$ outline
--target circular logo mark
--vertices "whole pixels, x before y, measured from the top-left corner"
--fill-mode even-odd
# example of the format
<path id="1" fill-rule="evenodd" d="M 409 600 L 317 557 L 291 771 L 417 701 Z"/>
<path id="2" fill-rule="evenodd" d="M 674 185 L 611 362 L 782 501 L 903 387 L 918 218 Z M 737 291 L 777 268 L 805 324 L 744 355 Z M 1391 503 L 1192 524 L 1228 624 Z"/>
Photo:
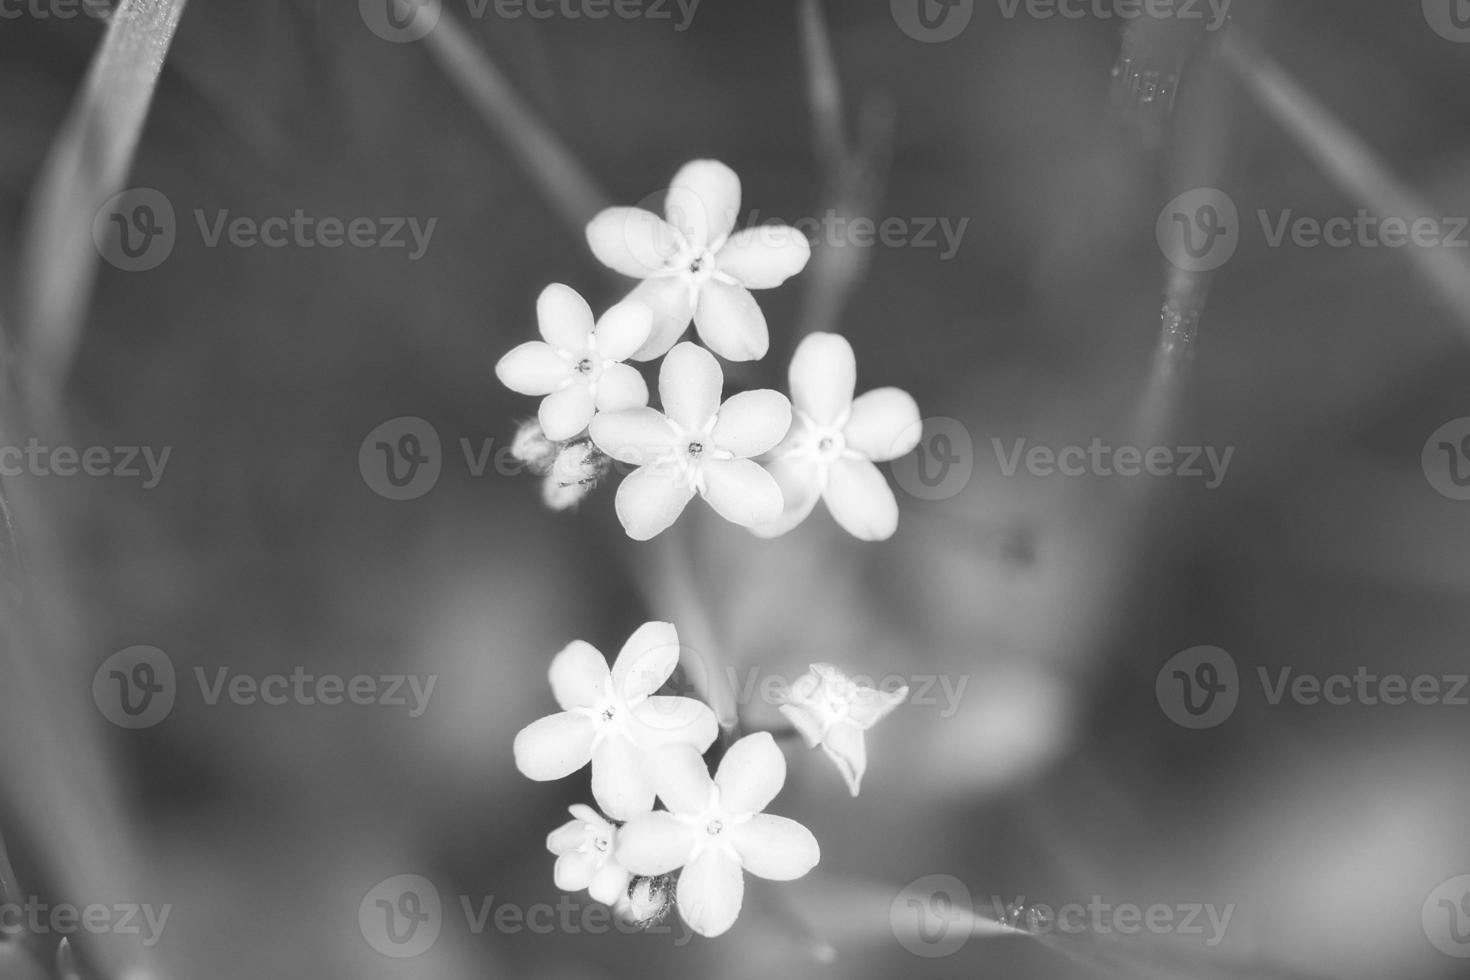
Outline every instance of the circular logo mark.
<path id="1" fill-rule="evenodd" d="M 428 493 L 436 484 L 442 469 L 441 444 L 436 430 L 428 421 L 417 417 L 405 416 L 384 422 L 371 431 L 361 443 L 358 456 L 360 474 L 369 488 L 386 499 L 400 501 L 415 499 Z"/>
<path id="2" fill-rule="evenodd" d="M 1178 653 L 1165 664 L 1156 678 L 1156 697 L 1165 714 L 1175 723 L 1185 728 L 1198 730 L 1216 727 L 1230 718 L 1238 703 L 1240 692 L 1238 670 L 1232 657 L 1223 649 L 1211 646 L 1197 646 Z"/>
<path id="3" fill-rule="evenodd" d="M 1426 899 L 1421 912 L 1422 925 L 1428 940 L 1441 952 L 1454 958 L 1470 958 L 1470 875 L 1462 875 L 1442 883 Z"/>
<path id="4" fill-rule="evenodd" d="M 373 948 L 382 955 L 394 958 L 412 958 L 427 952 L 438 939 L 443 923 L 442 904 L 438 890 L 431 881 L 420 875 L 406 874 L 391 877 L 375 885 L 362 899 L 358 912 L 359 926 L 364 937 Z"/>
<path id="5" fill-rule="evenodd" d="M 126 648 L 107 658 L 94 674 L 92 689 L 94 702 L 101 713 L 108 721 L 122 728 L 135 730 L 152 727 L 163 721 L 171 713 L 176 697 L 176 681 L 174 667 L 169 657 L 161 650 L 151 646 L 139 645 Z"/>
<path id="6" fill-rule="evenodd" d="M 92 229 L 94 245 L 104 260 L 118 269 L 129 272 L 147 271 L 161 265 L 173 251 L 177 236 L 177 224 L 174 209 L 168 198 L 159 191 L 149 188 L 127 189 L 109 199 L 95 214 Z"/>
<path id="7" fill-rule="evenodd" d="M 442 13 L 442 0 L 359 0 L 358 4 L 361 17 L 369 30 L 381 39 L 394 43 L 409 43 L 424 39 L 436 26 Z"/>
<path id="8" fill-rule="evenodd" d="M 1423 15 L 1431 28 L 1440 36 L 1450 41 L 1460 43 L 1470 41 L 1470 4 L 1463 0 L 1422 0 Z"/>
<path id="9" fill-rule="evenodd" d="M 939 43 L 952 40 L 966 29 L 973 15 L 975 0 L 889 0 L 893 18 L 900 29 L 911 38 L 926 43 Z"/>
<path id="10" fill-rule="evenodd" d="M 940 958 L 952 955 L 964 946 L 972 931 L 974 914 L 971 893 L 962 881 L 948 874 L 931 874 L 913 881 L 901 891 L 890 906 L 890 924 L 895 937 L 902 946 L 914 955 L 925 958 Z"/>
<path id="11" fill-rule="evenodd" d="M 974 445 L 968 429 L 956 419 L 945 417 L 931 417 L 907 428 L 895 441 L 895 445 L 914 443 L 916 426 L 920 431 L 914 451 L 893 461 L 891 467 L 894 478 L 905 491 L 919 499 L 934 501 L 952 498 L 964 490 L 972 478 L 974 469 Z"/>
<path id="12" fill-rule="evenodd" d="M 1470 417 L 1453 420 L 1437 429 L 1425 443 L 1421 456 L 1423 471 L 1431 486 L 1445 498 L 1462 501 L 1470 500 Z"/>
<path id="13" fill-rule="evenodd" d="M 1187 272 L 1204 272 L 1218 269 L 1233 257 L 1240 241 L 1240 227 L 1238 211 L 1232 199 L 1223 191 L 1212 188 L 1201 188 L 1184 193 L 1165 206 L 1156 222 L 1156 238 L 1163 255 L 1174 266 Z"/>

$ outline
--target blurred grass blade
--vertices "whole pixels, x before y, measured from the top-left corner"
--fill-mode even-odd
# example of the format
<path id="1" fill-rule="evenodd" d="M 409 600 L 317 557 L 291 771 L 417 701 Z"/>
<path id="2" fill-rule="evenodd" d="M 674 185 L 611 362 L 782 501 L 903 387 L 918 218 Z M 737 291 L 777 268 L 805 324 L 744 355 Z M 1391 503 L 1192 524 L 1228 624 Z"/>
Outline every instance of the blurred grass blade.
<path id="1" fill-rule="evenodd" d="M 424 40 L 430 52 L 481 118 L 491 127 L 517 157 L 526 175 L 538 186 L 562 218 L 581 236 L 585 225 L 611 202 L 579 161 L 543 120 L 523 101 L 507 79 L 483 51 L 476 46 L 461 26 L 446 13 Z"/>
<path id="2" fill-rule="evenodd" d="M 164 60 L 187 0 L 122 0 L 110 19 L 105 38 L 91 65 L 82 88 L 48 156 L 32 198 L 28 225 L 23 239 L 19 329 L 23 330 L 22 357 L 26 362 L 37 394 L 47 401 L 54 399 L 68 372 L 79 341 L 99 259 L 91 238 L 95 211 L 121 189 L 131 167 Z"/>
<path id="3" fill-rule="evenodd" d="M 1416 219 L 1441 215 L 1394 175 L 1372 149 L 1253 41 L 1236 30 L 1226 37 L 1219 48 L 1223 59 L 1242 85 L 1341 190 L 1381 218 L 1401 218 L 1412 226 Z M 1459 326 L 1470 335 L 1470 263 L 1449 248 L 1412 246 L 1403 251 Z"/>

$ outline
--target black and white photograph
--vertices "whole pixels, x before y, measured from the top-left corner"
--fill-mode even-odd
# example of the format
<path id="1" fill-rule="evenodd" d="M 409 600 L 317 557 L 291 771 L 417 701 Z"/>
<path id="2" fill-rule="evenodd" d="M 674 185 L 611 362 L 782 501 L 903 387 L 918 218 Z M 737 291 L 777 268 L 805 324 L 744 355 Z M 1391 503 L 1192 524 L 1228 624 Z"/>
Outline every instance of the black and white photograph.
<path id="1" fill-rule="evenodd" d="M 0 0 L 0 980 L 892 980 L 1466 980 L 1470 960 L 1470 0 Z"/>

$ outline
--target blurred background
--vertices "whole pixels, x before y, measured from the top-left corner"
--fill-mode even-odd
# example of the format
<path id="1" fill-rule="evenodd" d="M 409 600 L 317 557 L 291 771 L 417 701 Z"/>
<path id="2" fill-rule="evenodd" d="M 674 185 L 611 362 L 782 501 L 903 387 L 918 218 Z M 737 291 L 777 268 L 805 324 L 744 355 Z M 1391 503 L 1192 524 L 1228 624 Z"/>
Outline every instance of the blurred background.
<path id="1" fill-rule="evenodd" d="M 369 3 L 192 1 L 170 49 L 126 187 L 158 190 L 175 210 L 178 238 L 164 261 L 132 273 L 101 260 L 74 353 L 54 394 L 4 420 L 5 444 L 170 450 L 162 477 L 6 476 L 27 595 L 9 605 L 1 826 L 10 850 L 9 899 L 170 905 L 160 943 L 78 935 L 82 977 L 135 962 L 168 977 L 806 976 L 1447 978 L 1468 975 L 1470 907 L 1439 886 L 1470 872 L 1470 707 L 1269 702 L 1257 673 L 1445 675 L 1467 671 L 1470 511 L 1425 464 L 1435 430 L 1470 413 L 1468 320 L 1419 276 L 1411 249 L 1271 246 L 1257 212 L 1327 219 L 1375 206 L 1336 182 L 1213 49 L 1223 33 L 1132 34 L 1143 58 L 1186 67 L 1178 96 L 1121 106 L 1114 76 L 1129 24 L 1116 17 L 1045 18 L 980 0 L 957 37 L 916 38 L 900 2 L 826 3 L 826 30 L 801 29 L 813 5 L 715 0 L 628 17 L 517 16 L 447 0 L 432 39 L 396 44 L 373 30 Z M 761 297 L 773 345 L 766 361 L 728 367 L 727 388 L 785 386 L 785 365 L 803 330 L 839 329 L 858 351 L 859 388 L 904 387 L 948 441 L 895 466 L 900 532 L 876 546 L 847 539 L 821 511 L 789 537 L 764 543 L 694 506 L 664 544 L 638 545 L 621 535 L 606 485 L 570 514 L 545 509 L 536 477 L 475 470 L 473 456 L 505 447 L 535 406 L 494 381 L 495 360 L 534 333 L 534 299 L 547 282 L 571 283 L 601 312 L 630 287 L 592 259 L 542 136 L 579 164 L 599 202 L 633 204 L 657 193 L 686 160 L 710 156 L 734 167 L 760 220 L 842 215 L 904 221 L 901 245 L 820 237 L 808 273 Z M 514 771 L 514 733 L 553 708 L 545 667 L 575 637 L 613 655 L 634 626 L 671 617 L 699 656 L 706 635 L 738 676 L 794 678 L 815 660 L 931 688 L 868 734 L 869 772 L 855 801 L 822 754 L 790 744 L 790 777 L 773 810 L 806 823 L 822 842 L 822 865 L 801 883 L 749 882 L 742 920 L 718 941 L 473 926 L 461 908 L 557 906 L 545 837 L 587 793 L 586 776 L 536 785 Z M 1236 0 L 1232 21 L 1442 216 L 1470 215 L 1470 49 L 1431 27 L 1432 0 Z M 1208 183 L 1239 206 L 1239 248 L 1213 275 L 1191 370 L 1173 374 L 1163 445 L 1234 449 L 1225 480 L 1007 474 L 1000 446 L 1127 444 L 1152 385 L 1166 280 L 1155 221 L 1177 193 Z M 29 254 L 39 186 L 107 24 L 29 0 L 0 21 L 0 304 L 16 391 L 26 389 L 27 291 L 53 256 Z M 909 884 L 934 874 L 964 885 L 981 916 L 1003 903 L 1234 907 L 1227 935 L 986 937 L 935 946 L 902 924 L 955 934 L 949 907 L 907 906 Z M 197 218 L 291 216 L 435 221 L 426 249 L 210 246 Z M 433 675 L 428 706 L 210 703 L 197 677 Z M 359 904 L 380 881 L 409 873 L 432 881 L 444 903 L 439 941 L 411 960 L 382 956 L 359 925 Z M 1161 667 L 1200 644 L 1226 649 L 1239 669 L 1239 706 L 1218 726 L 1194 731 L 1172 722 L 1155 691 Z M 136 731 L 108 721 L 94 696 L 93 678 L 112 654 L 142 644 L 165 652 L 178 677 L 169 715 Z M 438 481 L 414 500 L 388 500 L 358 466 L 367 434 L 402 416 L 424 420 L 440 440 Z M 837 116 L 814 114 L 809 78 L 826 42 L 845 103 Z M 51 934 L 9 941 L 16 977 L 53 958 Z M 949 454 L 956 468 L 937 486 L 912 475 Z M 748 725 L 772 724 L 776 711 L 757 697 L 741 707 Z M 836 117 L 856 163 L 844 171 L 828 137 Z M 947 256 L 938 223 L 965 230 Z"/>

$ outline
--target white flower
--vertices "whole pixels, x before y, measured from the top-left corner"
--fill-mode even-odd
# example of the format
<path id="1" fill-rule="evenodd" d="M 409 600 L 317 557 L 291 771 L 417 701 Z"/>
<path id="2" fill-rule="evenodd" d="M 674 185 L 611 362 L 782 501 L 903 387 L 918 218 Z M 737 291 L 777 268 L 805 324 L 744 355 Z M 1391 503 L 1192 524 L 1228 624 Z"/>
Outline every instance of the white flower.
<path id="1" fill-rule="evenodd" d="M 632 875 L 613 858 L 617 828 L 586 805 L 578 804 L 568 808 L 574 819 L 548 834 L 547 849 L 558 857 L 554 867 L 554 881 L 558 888 L 573 892 L 587 889 L 593 899 L 611 906 L 625 896 Z"/>
<path id="2" fill-rule="evenodd" d="M 879 388 L 854 399 L 856 368 L 852 347 L 843 337 L 833 334 L 812 333 L 799 344 L 788 371 L 795 420 L 786 438 L 770 455 L 767 467 L 782 489 L 785 509 L 779 519 L 753 528 L 757 536 L 776 537 L 792 529 L 810 514 L 820 496 L 839 525 L 859 539 L 873 541 L 889 539 L 897 528 L 898 510 L 894 494 L 875 464 L 908 454 L 918 443 L 922 430 L 918 408 L 912 397 L 895 387 Z"/>
<path id="3" fill-rule="evenodd" d="M 802 877 L 818 863 L 821 851 L 812 833 L 796 821 L 762 812 L 783 786 L 786 772 L 785 759 L 769 733 L 761 732 L 744 737 L 729 748 L 712 780 L 700 757 L 688 748 L 669 749 L 661 755 L 654 772 L 657 795 L 669 809 L 640 815 L 621 828 L 615 854 L 618 861 L 636 875 L 660 875 L 683 866 L 677 888 L 677 905 L 684 920 L 698 933 L 711 938 L 727 931 L 739 915 L 744 889 L 743 870 L 770 880 L 786 881 Z"/>
<path id="4" fill-rule="evenodd" d="M 796 728 L 811 748 L 821 746 L 845 779 L 852 795 L 857 797 L 866 766 L 865 731 L 907 699 L 908 687 L 888 692 L 857 683 L 832 664 L 810 664 L 810 672 L 798 679 L 785 694 L 786 702 L 779 709 Z"/>
<path id="5" fill-rule="evenodd" d="M 544 340 L 524 343 L 503 356 L 496 366 L 496 375 L 509 389 L 525 395 L 545 395 L 537 415 L 546 438 L 556 442 L 568 441 L 585 429 L 597 411 L 618 411 L 647 404 L 648 388 L 638 370 L 624 363 L 647 338 L 652 325 L 652 312 L 644 304 L 629 302 L 616 305 L 594 324 L 593 313 L 584 299 L 570 287 L 554 283 L 544 289 L 537 301 L 538 327 Z"/>
<path id="6" fill-rule="evenodd" d="M 772 476 L 750 458 L 775 447 L 791 425 L 791 407 L 786 397 L 770 389 L 738 393 L 722 404 L 723 374 L 716 359 L 704 349 L 686 341 L 671 350 L 661 367 L 659 385 L 663 414 L 649 407 L 597 415 L 589 435 L 600 450 L 620 461 L 640 466 L 619 485 L 615 509 L 628 535 L 636 540 L 649 540 L 671 525 L 697 492 L 726 520 L 748 527 L 776 520 L 782 512 L 781 492 Z"/>
<path id="7" fill-rule="evenodd" d="M 712 711 L 704 704 L 689 698 L 653 695 L 675 669 L 681 652 L 674 626 L 653 621 L 640 627 L 625 643 L 610 671 L 602 654 L 582 640 L 571 643 L 553 659 L 549 672 L 551 687 L 562 712 L 542 718 L 521 730 L 514 740 L 514 754 L 518 770 L 535 781 L 561 779 L 592 762 L 592 794 L 605 813 L 620 821 L 651 809 L 655 792 L 647 774 L 647 755 L 670 745 L 686 745 L 703 752 L 714 740 L 718 728 Z"/>
<path id="8" fill-rule="evenodd" d="M 770 346 L 766 321 L 750 290 L 774 288 L 802 270 L 810 259 L 811 247 L 804 235 L 787 225 L 763 225 L 731 234 L 741 206 L 741 181 L 727 165 L 707 159 L 687 163 L 674 178 L 665 202 L 666 221 L 646 209 L 622 207 L 603 210 L 587 226 L 587 238 L 596 257 L 615 271 L 644 281 L 629 295 L 654 309 L 654 328 L 634 360 L 652 360 L 669 350 L 694 320 L 699 337 L 715 352 L 732 361 L 761 359 Z"/>

